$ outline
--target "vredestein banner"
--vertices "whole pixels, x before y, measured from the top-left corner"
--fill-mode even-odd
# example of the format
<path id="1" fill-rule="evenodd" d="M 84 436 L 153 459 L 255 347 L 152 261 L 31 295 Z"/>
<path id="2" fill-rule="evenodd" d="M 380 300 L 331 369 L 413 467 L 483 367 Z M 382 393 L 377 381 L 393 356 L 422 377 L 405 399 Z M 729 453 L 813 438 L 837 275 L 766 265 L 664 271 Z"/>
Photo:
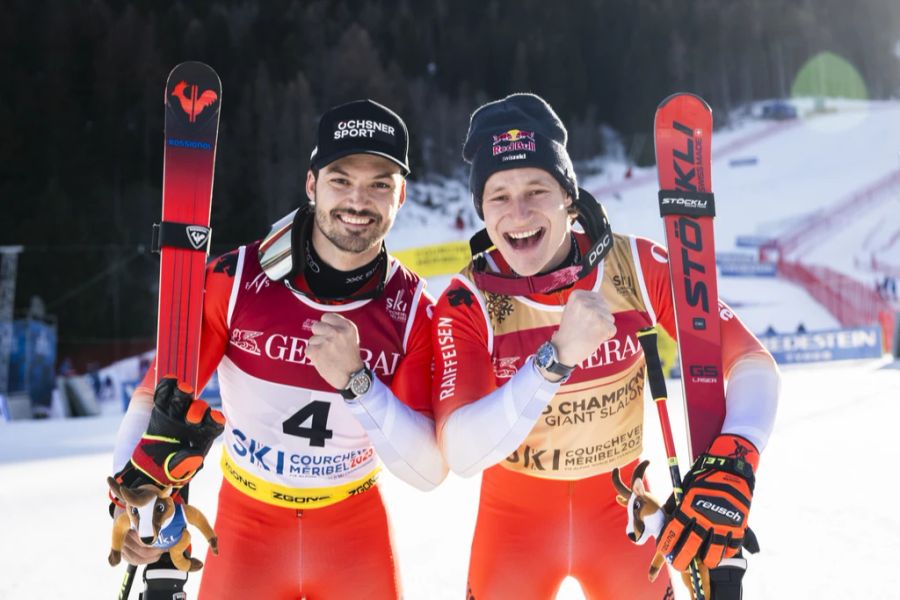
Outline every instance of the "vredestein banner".
<path id="1" fill-rule="evenodd" d="M 828 330 L 800 333 L 768 335 L 759 336 L 760 340 L 772 354 L 776 361 L 781 364 L 842 360 L 849 359 L 876 358 L 882 356 L 882 335 L 880 327 L 865 327 Z"/>

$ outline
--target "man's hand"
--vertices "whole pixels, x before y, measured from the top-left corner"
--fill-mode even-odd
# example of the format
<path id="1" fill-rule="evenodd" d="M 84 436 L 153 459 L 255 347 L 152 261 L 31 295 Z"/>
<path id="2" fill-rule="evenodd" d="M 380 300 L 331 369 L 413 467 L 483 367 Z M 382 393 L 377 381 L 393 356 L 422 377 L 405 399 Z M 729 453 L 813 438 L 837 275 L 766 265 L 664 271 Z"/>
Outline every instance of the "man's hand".
<path id="1" fill-rule="evenodd" d="M 601 344 L 615 335 L 616 329 L 613 316 L 600 293 L 586 290 L 574 290 L 569 297 L 563 312 L 560 326 L 551 339 L 557 351 L 557 358 L 561 364 L 573 367 L 578 365 L 594 352 Z"/>
<path id="2" fill-rule="evenodd" d="M 335 313 L 325 313 L 319 321 L 312 324 L 313 335 L 308 341 L 307 354 L 321 377 L 337 390 L 345 389 L 349 382 L 350 375 L 364 366 L 360 356 L 359 337 L 356 325 L 351 321 Z"/>
<path id="3" fill-rule="evenodd" d="M 657 550 L 679 571 L 684 571 L 695 556 L 710 568 L 715 568 L 723 558 L 733 557 L 743 545 L 747 529 L 747 522 L 755 481 L 754 471 L 759 459 L 758 450 L 744 438 L 732 435 L 720 435 L 713 442 L 709 450 L 699 457 L 683 482 L 684 496 L 682 502 L 674 511 L 658 539 Z"/>
<path id="4" fill-rule="evenodd" d="M 146 546 L 141 542 L 137 533 L 135 530 L 129 530 L 126 534 L 123 543 L 121 554 L 122 559 L 129 564 L 138 565 L 150 564 L 156 562 L 162 555 L 166 551 L 159 548 Z"/>
<path id="5" fill-rule="evenodd" d="M 203 465 L 203 461 L 213 442 L 224 430 L 225 419 L 220 411 L 211 409 L 203 400 L 194 399 L 192 391 L 180 388 L 175 378 L 167 377 L 160 380 L 154 393 L 154 405 L 147 430 L 134 450 L 130 463 L 115 478 L 128 487 L 133 487 L 149 480 L 162 487 L 169 486 L 179 488 L 188 483 Z"/>

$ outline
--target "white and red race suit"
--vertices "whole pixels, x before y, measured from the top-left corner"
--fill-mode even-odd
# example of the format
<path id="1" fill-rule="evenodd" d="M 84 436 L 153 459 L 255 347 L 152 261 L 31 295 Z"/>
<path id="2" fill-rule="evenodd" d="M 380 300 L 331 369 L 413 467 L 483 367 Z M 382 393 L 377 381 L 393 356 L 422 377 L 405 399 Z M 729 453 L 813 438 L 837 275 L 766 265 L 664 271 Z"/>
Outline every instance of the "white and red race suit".
<path id="1" fill-rule="evenodd" d="M 333 303 L 320 302 L 268 278 L 259 265 L 256 243 L 217 258 L 207 268 L 198 382 L 202 387 L 217 368 L 226 424 L 221 462 L 224 474 L 215 526 L 219 541 L 219 556 L 208 555 L 199 596 L 205 599 L 232 597 L 261 598 L 398 598 L 400 593 L 388 520 L 376 481 L 382 464 L 399 477 L 420 489 L 432 489 L 447 473 L 435 440 L 430 401 L 431 367 L 430 312 L 434 302 L 425 291 L 425 282 L 389 256 L 384 290 L 377 297 Z M 361 359 L 376 377 L 371 390 L 350 403 L 318 375 L 305 352 L 311 324 L 328 312 L 336 312 L 355 323 L 359 331 Z M 116 457 L 130 455 L 130 438 L 143 432 L 139 406 L 126 435 L 121 430 Z M 152 396 L 154 375 L 151 368 L 138 390 L 146 397 Z M 293 282 L 295 289 L 306 289 L 300 277 Z"/>
<path id="2" fill-rule="evenodd" d="M 654 551 L 653 545 L 635 546 L 625 537 L 626 513 L 616 503 L 610 472 L 619 466 L 628 478 L 642 451 L 644 432 L 644 359 L 636 334 L 639 329 L 659 323 L 674 337 L 675 323 L 666 250 L 648 239 L 615 234 L 612 251 L 594 271 L 573 286 L 553 293 L 514 296 L 482 291 L 474 283 L 472 264 L 455 276 L 436 304 L 433 318 L 435 371 L 432 395 L 439 440 L 451 469 L 467 477 L 483 471 L 481 498 L 469 569 L 469 595 L 477 600 L 501 597 L 551 598 L 566 575 L 576 576 L 589 598 L 663 599 L 671 592 L 666 576 L 651 584 L 645 575 Z M 721 305 L 723 364 L 729 384 L 725 430 L 743 435 L 762 447 L 771 429 L 777 397 L 777 371 L 770 356 L 729 308 Z M 575 369 L 565 383 L 549 383 L 533 365 L 533 354 L 558 328 L 570 291 L 581 288 L 600 292 L 615 317 L 616 333 Z M 496 248 L 487 255 L 487 267 L 499 273 L 512 273 Z M 575 234 L 582 253 L 590 247 L 586 235 Z"/>

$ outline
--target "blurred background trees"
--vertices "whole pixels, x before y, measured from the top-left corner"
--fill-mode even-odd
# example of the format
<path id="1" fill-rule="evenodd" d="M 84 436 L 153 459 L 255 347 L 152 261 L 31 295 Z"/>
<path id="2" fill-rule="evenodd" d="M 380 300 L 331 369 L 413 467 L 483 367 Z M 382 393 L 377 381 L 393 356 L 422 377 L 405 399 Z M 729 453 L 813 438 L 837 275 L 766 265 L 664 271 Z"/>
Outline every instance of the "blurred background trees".
<path id="1" fill-rule="evenodd" d="M 537 0 L 390 0 L 380 1 L 324 0 L 209 1 L 201 2 L 6 0 L 0 25 L 0 133 L 0 245 L 21 244 L 15 308 L 24 311 L 33 295 L 42 296 L 48 312 L 59 316 L 60 358 L 114 343 L 116 354 L 153 343 L 157 263 L 147 251 L 151 223 L 159 219 L 162 164 L 162 98 L 166 74 L 178 61 L 201 60 L 215 67 L 224 85 L 213 213 L 213 253 L 256 239 L 270 223 L 294 208 L 300 200 L 318 114 L 331 105 L 366 96 L 393 107 L 410 125 L 414 177 L 460 174 L 460 151 L 471 111 L 480 103 L 516 91 L 533 91 L 547 97 L 570 128 L 572 158 L 583 159 L 603 152 L 602 125 L 617 130 L 639 164 L 652 163 L 652 144 L 632 143 L 648 136 L 657 102 L 674 91 L 695 91 L 713 104 L 720 125 L 734 109 L 756 99 L 788 96 L 802 67 L 822 50 L 838 55 L 859 70 L 870 98 L 886 98 L 900 94 L 900 4 L 894 0 L 596 0 L 553 2 Z"/>

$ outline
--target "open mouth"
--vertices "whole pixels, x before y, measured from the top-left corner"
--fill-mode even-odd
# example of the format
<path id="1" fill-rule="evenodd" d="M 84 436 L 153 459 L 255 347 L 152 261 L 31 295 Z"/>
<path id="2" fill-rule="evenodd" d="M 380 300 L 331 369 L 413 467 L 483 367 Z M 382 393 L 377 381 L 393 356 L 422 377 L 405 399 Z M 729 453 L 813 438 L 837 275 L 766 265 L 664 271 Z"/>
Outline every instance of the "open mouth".
<path id="1" fill-rule="evenodd" d="M 503 234 L 504 239 L 513 249 L 520 250 L 527 250 L 536 247 L 542 238 L 545 231 L 542 227 L 516 232 L 508 232 Z"/>
<path id="2" fill-rule="evenodd" d="M 364 227 L 372 224 L 375 222 L 375 218 L 371 216 L 363 214 L 355 214 L 339 212 L 333 215 L 337 220 L 346 225 L 352 227 Z"/>

